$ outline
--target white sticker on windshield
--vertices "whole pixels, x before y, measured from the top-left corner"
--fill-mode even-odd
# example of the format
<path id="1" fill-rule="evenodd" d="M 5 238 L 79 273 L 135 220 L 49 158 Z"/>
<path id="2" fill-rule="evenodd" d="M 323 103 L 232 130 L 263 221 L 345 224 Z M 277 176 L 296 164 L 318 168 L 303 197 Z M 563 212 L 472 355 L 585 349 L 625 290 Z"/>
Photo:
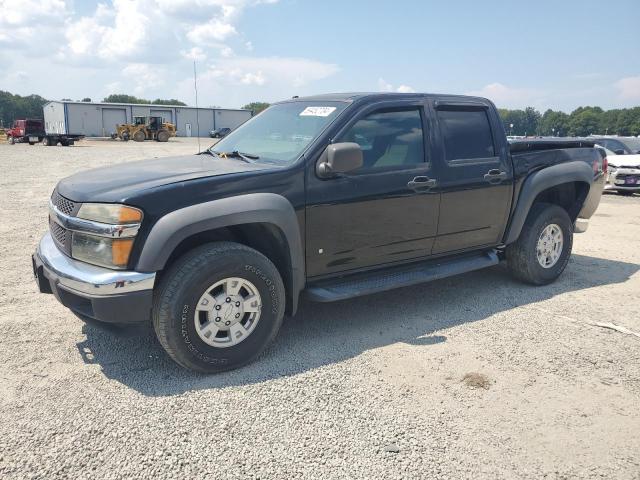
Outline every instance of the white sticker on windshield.
<path id="1" fill-rule="evenodd" d="M 299 115 L 302 116 L 312 116 L 327 117 L 336 110 L 336 107 L 320 106 L 310 106 L 305 108 Z"/>

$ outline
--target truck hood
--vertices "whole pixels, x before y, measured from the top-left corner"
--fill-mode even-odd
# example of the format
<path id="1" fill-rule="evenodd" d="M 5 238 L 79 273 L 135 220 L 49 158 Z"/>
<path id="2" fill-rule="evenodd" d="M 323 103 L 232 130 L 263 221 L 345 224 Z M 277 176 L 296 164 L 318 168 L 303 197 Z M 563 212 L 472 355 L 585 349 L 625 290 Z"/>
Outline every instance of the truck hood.
<path id="1" fill-rule="evenodd" d="M 143 190 L 150 189 L 169 184 L 207 177 L 224 175 L 278 168 L 272 165 L 248 163 L 236 158 L 229 158 L 225 159 L 206 154 L 170 157 L 123 163 L 77 173 L 60 181 L 57 188 L 60 195 L 77 202 L 121 202 L 130 196 L 138 194 Z"/>
<path id="2" fill-rule="evenodd" d="M 609 164 L 613 165 L 617 167 L 640 167 L 640 154 L 633 154 L 631 155 L 610 155 L 607 157 Z"/>

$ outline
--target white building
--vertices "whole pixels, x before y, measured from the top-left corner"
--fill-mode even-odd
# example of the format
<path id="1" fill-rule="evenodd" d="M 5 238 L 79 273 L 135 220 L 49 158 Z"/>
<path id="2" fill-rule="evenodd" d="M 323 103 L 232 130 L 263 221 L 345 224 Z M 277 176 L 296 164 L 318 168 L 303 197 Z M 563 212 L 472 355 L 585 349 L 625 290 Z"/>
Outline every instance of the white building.
<path id="1" fill-rule="evenodd" d="M 177 136 L 208 136 L 210 131 L 218 128 L 227 127 L 233 129 L 252 117 L 252 111 L 239 109 L 199 108 L 184 106 L 141 104 L 98 103 L 63 101 L 51 101 L 43 106 L 46 131 L 50 133 L 59 133 L 82 134 L 87 136 L 106 137 L 115 132 L 117 124 L 132 123 L 134 116 L 161 116 L 164 120 L 176 124 Z"/>

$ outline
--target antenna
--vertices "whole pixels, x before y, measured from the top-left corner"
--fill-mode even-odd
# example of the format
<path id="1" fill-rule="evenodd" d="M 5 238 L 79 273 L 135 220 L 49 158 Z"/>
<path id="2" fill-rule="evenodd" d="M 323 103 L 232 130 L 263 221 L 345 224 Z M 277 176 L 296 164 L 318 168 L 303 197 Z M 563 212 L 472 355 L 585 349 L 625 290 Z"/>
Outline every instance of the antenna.
<path id="1" fill-rule="evenodd" d="M 197 82 L 196 63 L 195 59 L 193 63 L 194 81 L 195 98 L 196 112 L 197 137 L 198 141 L 198 154 L 201 150 L 200 143 L 200 139 L 199 132 L 200 134 L 199 116 L 198 99 Z"/>

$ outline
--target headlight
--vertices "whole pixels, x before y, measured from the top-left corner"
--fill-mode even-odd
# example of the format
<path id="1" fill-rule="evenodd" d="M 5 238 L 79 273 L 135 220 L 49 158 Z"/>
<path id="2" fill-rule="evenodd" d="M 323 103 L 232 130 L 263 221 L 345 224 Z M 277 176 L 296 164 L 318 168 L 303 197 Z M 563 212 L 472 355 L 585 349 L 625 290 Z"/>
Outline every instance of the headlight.
<path id="1" fill-rule="evenodd" d="M 122 269 L 126 268 L 133 245 L 134 238 L 115 239 L 87 234 L 73 231 L 71 252 L 73 258 L 92 264 L 109 268 L 113 268 Z"/>
<path id="2" fill-rule="evenodd" d="M 142 211 L 136 208 L 119 204 L 83 203 L 80 208 L 77 215 L 68 221 L 72 222 L 67 226 L 72 230 L 71 257 L 91 264 L 114 269 L 123 269 L 127 267 L 133 244 L 143 217 Z"/>
<path id="3" fill-rule="evenodd" d="M 83 203 L 78 212 L 77 217 L 92 221 L 110 224 L 128 224 L 141 222 L 142 218 L 142 212 L 135 208 L 119 204 Z"/>

